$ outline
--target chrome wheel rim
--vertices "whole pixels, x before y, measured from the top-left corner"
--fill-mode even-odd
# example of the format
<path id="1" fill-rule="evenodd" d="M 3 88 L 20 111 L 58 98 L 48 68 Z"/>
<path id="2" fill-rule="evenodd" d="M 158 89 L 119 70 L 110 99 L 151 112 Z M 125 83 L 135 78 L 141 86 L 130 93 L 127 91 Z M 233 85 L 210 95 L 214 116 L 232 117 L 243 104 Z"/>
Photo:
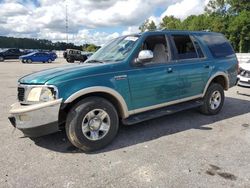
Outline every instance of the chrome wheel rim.
<path id="1" fill-rule="evenodd" d="M 83 119 L 82 124 L 82 132 L 86 138 L 92 141 L 100 140 L 101 139 L 106 136 L 110 128 L 110 118 L 108 114 L 105 110 L 101 109 L 95 109 L 87 113 Z"/>
<path id="2" fill-rule="evenodd" d="M 210 108 L 213 110 L 215 110 L 220 106 L 221 102 L 221 95 L 219 91 L 214 91 L 211 96 L 210 101 Z"/>

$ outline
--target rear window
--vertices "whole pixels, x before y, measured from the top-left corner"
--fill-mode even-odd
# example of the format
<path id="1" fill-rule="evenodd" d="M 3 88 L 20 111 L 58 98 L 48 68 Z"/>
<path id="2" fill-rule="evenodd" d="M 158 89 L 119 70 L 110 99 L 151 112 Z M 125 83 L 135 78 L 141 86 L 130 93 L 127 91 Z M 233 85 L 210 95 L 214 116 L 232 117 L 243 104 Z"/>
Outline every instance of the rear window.
<path id="1" fill-rule="evenodd" d="M 228 41 L 227 41 L 223 35 L 217 34 L 212 34 L 214 35 L 208 34 L 205 34 L 201 35 L 202 40 L 206 43 L 212 54 L 215 58 L 220 58 L 229 56 L 234 54 L 234 51 L 232 47 Z"/>

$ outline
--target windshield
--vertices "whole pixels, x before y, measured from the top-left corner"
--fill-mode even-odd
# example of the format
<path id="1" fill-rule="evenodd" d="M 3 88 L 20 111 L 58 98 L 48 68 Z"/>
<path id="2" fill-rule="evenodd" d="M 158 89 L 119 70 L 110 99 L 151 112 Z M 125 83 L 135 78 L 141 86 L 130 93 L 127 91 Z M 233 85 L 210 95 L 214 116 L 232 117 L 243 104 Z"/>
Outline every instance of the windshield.
<path id="1" fill-rule="evenodd" d="M 130 36 L 120 37 L 115 39 L 106 45 L 104 46 L 91 56 L 88 61 L 85 62 L 88 62 L 86 63 L 95 61 L 104 62 L 113 61 L 111 62 L 117 61 L 121 61 L 125 59 L 134 46 L 139 37 L 138 35 L 132 35 L 134 36 Z"/>
<path id="2" fill-rule="evenodd" d="M 28 53 L 27 56 L 30 56 L 36 54 L 38 52 L 30 52 L 32 53 Z"/>

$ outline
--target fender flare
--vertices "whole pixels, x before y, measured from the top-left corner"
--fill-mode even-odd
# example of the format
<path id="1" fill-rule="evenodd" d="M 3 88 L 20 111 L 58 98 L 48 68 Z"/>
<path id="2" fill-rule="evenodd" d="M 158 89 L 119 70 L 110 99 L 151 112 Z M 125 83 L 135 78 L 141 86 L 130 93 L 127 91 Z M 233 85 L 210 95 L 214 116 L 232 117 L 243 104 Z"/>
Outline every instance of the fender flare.
<path id="1" fill-rule="evenodd" d="M 115 90 L 108 87 L 100 86 L 93 86 L 95 87 L 91 87 L 85 88 L 74 93 L 65 100 L 64 103 L 70 103 L 74 101 L 76 99 L 84 95 L 92 93 L 100 92 L 108 94 L 115 98 L 119 103 L 119 104 L 121 111 L 122 114 L 121 114 L 123 118 L 127 118 L 129 115 L 129 113 L 127 105 L 124 99 L 121 95 L 120 93 L 119 93 Z"/>
<path id="2" fill-rule="evenodd" d="M 210 78 L 207 82 L 207 83 L 203 91 L 202 97 L 204 97 L 208 88 L 212 81 L 212 80 L 218 76 L 223 76 L 225 78 L 226 82 L 226 86 L 225 90 L 228 90 L 229 88 L 229 81 L 228 74 L 227 74 L 224 72 L 218 72 L 211 77 Z"/>

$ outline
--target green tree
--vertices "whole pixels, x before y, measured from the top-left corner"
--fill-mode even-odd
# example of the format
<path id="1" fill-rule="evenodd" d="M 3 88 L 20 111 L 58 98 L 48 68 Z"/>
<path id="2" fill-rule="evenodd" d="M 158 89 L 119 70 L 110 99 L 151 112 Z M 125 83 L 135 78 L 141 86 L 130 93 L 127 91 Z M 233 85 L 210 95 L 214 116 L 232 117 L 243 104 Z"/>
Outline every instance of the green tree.
<path id="1" fill-rule="evenodd" d="M 52 50 L 65 50 L 69 48 L 72 49 L 82 49 L 82 46 L 78 46 L 73 44 L 74 43 L 57 42 L 53 43 L 52 41 L 41 39 L 23 38 L 18 38 L 10 37 L 0 36 L 0 48 L 12 48 L 31 49 Z"/>
<path id="2" fill-rule="evenodd" d="M 139 28 L 140 31 L 143 32 L 148 31 L 146 30 L 150 31 L 158 29 L 157 28 L 157 27 L 154 21 L 152 19 L 151 21 L 147 19 Z"/>
<path id="3" fill-rule="evenodd" d="M 250 52 L 250 1 L 248 0 L 210 0 L 205 10 L 209 14 L 209 19 L 208 23 L 211 30 L 214 31 L 223 33 L 230 41 L 237 52 Z"/>
<path id="4" fill-rule="evenodd" d="M 241 12 L 236 16 L 232 18 L 230 23 L 229 25 L 228 32 L 230 33 L 229 38 L 231 42 L 232 42 L 235 49 L 240 52 L 250 52 L 250 11 L 247 11 L 245 10 Z"/>
<path id="5" fill-rule="evenodd" d="M 92 52 L 93 52 L 97 51 L 100 47 L 93 44 L 85 44 L 83 48 L 83 51 Z"/>
<path id="6" fill-rule="evenodd" d="M 227 10 L 227 0 L 210 0 L 205 8 L 205 11 L 209 14 L 215 13 L 220 14 L 225 14 Z"/>
<path id="7" fill-rule="evenodd" d="M 181 29 L 188 30 L 200 30 L 198 31 L 206 30 L 210 30 L 211 28 L 209 22 L 208 16 L 204 14 L 200 15 L 196 16 L 197 15 L 192 15 L 188 17 L 184 20 L 183 21 L 181 24 Z"/>
<path id="8" fill-rule="evenodd" d="M 181 29 L 181 23 L 180 19 L 176 18 L 172 16 L 165 16 L 162 20 L 161 24 L 160 22 L 160 27 L 163 29 Z"/>
<path id="9" fill-rule="evenodd" d="M 243 11 L 250 11 L 250 1 L 248 0 L 227 0 L 227 2 L 230 6 L 229 8 L 229 12 L 233 14 L 238 14 Z"/>

